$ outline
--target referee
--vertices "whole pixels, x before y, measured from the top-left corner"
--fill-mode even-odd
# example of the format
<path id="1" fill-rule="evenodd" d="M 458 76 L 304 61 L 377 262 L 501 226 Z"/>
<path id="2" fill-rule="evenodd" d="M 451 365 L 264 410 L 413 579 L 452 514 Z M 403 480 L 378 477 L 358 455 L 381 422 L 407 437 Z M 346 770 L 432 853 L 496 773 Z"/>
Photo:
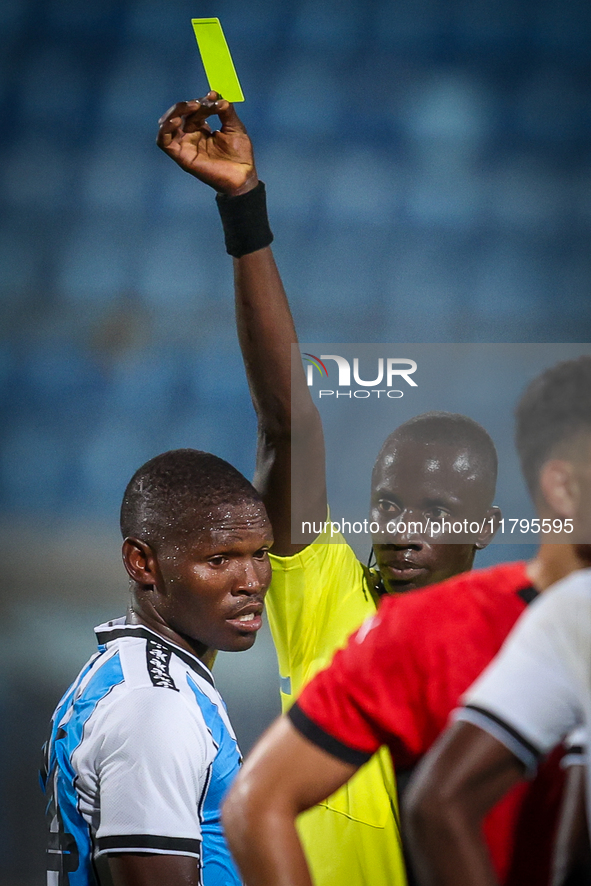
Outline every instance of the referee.
<path id="1" fill-rule="evenodd" d="M 228 253 L 234 257 L 238 334 L 260 430 L 255 485 L 261 491 L 273 528 L 275 542 L 270 559 L 274 575 L 267 607 L 279 664 L 283 710 L 290 707 L 301 690 L 366 618 L 374 614 L 382 594 L 401 594 L 470 570 L 477 550 L 485 547 L 492 536 L 500 512 L 493 505 L 497 466 L 495 446 L 483 427 L 463 415 L 432 413 L 416 417 L 395 430 L 384 443 L 372 475 L 371 521 L 386 530 L 391 521 L 407 527 L 392 535 L 380 531 L 373 541 L 378 571 L 364 567 L 344 538 L 322 530 L 328 514 L 323 429 L 297 354 L 292 377 L 291 346 L 298 341 L 284 290 L 270 248 L 272 237 L 267 220 L 264 185 L 258 180 L 250 139 L 231 105 L 212 91 L 204 100 L 177 103 L 161 119 L 157 144 L 187 172 L 216 189 Z M 405 878 L 397 816 L 396 786 L 390 756 L 384 747 L 347 786 L 301 817 L 298 823 L 316 886 L 401 886 Z M 430 538 L 411 526 L 442 519 L 475 521 L 484 530 L 464 538 Z M 322 528 L 320 532 L 298 533 L 304 520 Z M 213 132 L 207 118 L 215 114 L 221 119 L 221 130 Z"/>

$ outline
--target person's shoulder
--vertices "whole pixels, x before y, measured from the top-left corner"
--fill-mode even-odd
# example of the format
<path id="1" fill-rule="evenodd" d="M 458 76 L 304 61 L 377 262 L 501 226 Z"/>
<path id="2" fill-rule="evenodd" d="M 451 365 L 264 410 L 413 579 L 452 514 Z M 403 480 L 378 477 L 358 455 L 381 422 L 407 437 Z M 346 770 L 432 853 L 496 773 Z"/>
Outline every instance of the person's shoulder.
<path id="1" fill-rule="evenodd" d="M 388 624 L 398 631 L 412 631 L 413 627 L 420 624 L 421 628 L 420 634 L 424 642 L 427 634 L 433 633 L 435 637 L 443 636 L 443 628 L 447 623 L 456 624 L 458 617 L 465 621 L 469 611 L 473 612 L 493 608 L 506 601 L 509 607 L 514 603 L 518 612 L 526 601 L 520 599 L 519 592 L 530 586 L 524 562 L 515 562 L 463 573 L 425 588 L 385 597 L 380 604 L 379 611 L 386 628 Z"/>
<path id="2" fill-rule="evenodd" d="M 534 612 L 543 612 L 546 617 L 552 618 L 552 614 L 556 613 L 560 620 L 565 621 L 570 615 L 571 621 L 584 618 L 591 619 L 591 568 L 585 568 L 574 572 L 547 588 L 535 602 Z"/>
<path id="3" fill-rule="evenodd" d="M 102 632 L 97 628 L 97 636 L 104 641 L 101 654 L 105 659 L 112 662 L 111 668 L 121 675 L 119 681 L 124 691 L 132 691 L 143 688 L 179 689 L 186 693 L 186 674 L 191 673 L 199 684 L 209 684 L 214 688 L 214 681 L 210 671 L 196 656 L 180 647 L 169 639 L 142 625 L 118 624 L 110 633 Z"/>
<path id="4" fill-rule="evenodd" d="M 340 523 L 332 521 L 329 508 L 326 520 L 311 524 L 316 535 L 312 542 L 293 554 L 281 555 L 270 552 L 269 558 L 274 569 L 285 571 L 307 565 L 316 560 L 330 557 L 334 560 L 349 560 L 357 562 L 357 558 L 353 550 L 340 530 Z"/>
<path id="5" fill-rule="evenodd" d="M 373 593 L 368 594 L 368 590 L 376 583 L 371 580 L 371 573 L 358 558 L 355 552 L 343 536 L 338 534 L 331 538 L 324 535 L 297 553 L 287 556 L 269 555 L 273 576 L 270 592 L 269 604 L 273 604 L 284 593 L 296 594 L 297 600 L 305 589 L 305 598 L 317 605 L 321 600 L 328 606 L 333 598 L 340 600 L 358 596 L 373 597 Z"/>
<path id="6" fill-rule="evenodd" d="M 468 571 L 418 590 L 389 596 L 384 601 L 383 605 L 400 610 L 419 611 L 426 608 L 430 608 L 437 603 L 450 605 L 457 601 L 459 606 L 466 597 L 484 591 L 488 593 L 511 594 L 530 585 L 525 562 L 516 562 L 500 564 L 484 569 Z"/>
<path id="7" fill-rule="evenodd" d="M 436 585 L 432 586 L 434 592 L 444 598 L 463 593 L 470 595 L 484 591 L 488 594 L 511 594 L 531 586 L 531 581 L 527 574 L 526 563 L 522 561 L 503 563 L 486 568 L 473 570 L 462 573 Z"/>
<path id="8" fill-rule="evenodd" d="M 558 657 L 564 661 L 569 660 L 577 669 L 583 661 L 586 668 L 588 661 L 588 640 L 591 629 L 591 569 L 583 569 L 572 573 L 544 590 L 520 618 L 508 642 L 512 649 L 535 651 L 538 655 L 540 648 L 554 649 Z"/>
<path id="9" fill-rule="evenodd" d="M 269 558 L 274 575 L 280 572 L 288 573 L 292 571 L 332 567 L 361 568 L 361 564 L 353 550 L 345 539 L 341 538 L 330 542 L 324 542 L 316 541 L 297 552 L 289 555 L 281 555 L 270 553 Z"/>
<path id="10" fill-rule="evenodd" d="M 343 561 L 358 562 L 357 556 L 343 535 L 338 533 L 333 536 L 328 532 L 320 535 L 310 544 L 295 553 L 288 555 L 280 555 L 270 552 L 269 557 L 273 569 L 287 570 L 309 565 L 316 561 L 330 559 L 337 561 Z"/>
<path id="11" fill-rule="evenodd" d="M 584 568 L 573 572 L 553 585 L 551 589 L 553 594 L 563 597 L 567 597 L 580 598 L 586 600 L 591 600 L 591 568 Z"/>
<path id="12" fill-rule="evenodd" d="M 183 744 L 188 740 L 194 740 L 196 735 L 200 736 L 207 731 L 199 706 L 189 697 L 175 689 L 150 685 L 136 685 L 121 693 L 113 694 L 111 700 L 97 720 L 96 729 L 101 730 L 116 744 L 126 738 L 141 743 L 165 747 L 168 744 Z"/>
<path id="13" fill-rule="evenodd" d="M 186 653 L 155 633 L 140 628 L 117 638 L 104 653 L 106 660 L 103 670 L 111 672 L 107 688 L 105 676 L 99 672 L 96 676 L 97 683 L 104 684 L 108 691 L 102 693 L 101 708 L 110 719 L 131 717 L 146 721 L 160 717 L 170 717 L 199 719 L 199 705 L 187 679 L 190 673 L 197 688 L 207 694 L 218 695 L 209 670 L 190 654 Z M 92 685 L 88 687 L 91 694 L 96 694 Z"/>

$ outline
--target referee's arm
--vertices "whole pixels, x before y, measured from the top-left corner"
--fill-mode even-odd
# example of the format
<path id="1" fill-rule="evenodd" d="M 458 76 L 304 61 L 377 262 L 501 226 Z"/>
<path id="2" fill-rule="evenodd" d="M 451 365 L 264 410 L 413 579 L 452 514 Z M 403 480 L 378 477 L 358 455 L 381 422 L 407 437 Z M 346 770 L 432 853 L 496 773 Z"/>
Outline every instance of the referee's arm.
<path id="1" fill-rule="evenodd" d="M 303 522 L 320 524 L 327 518 L 327 503 L 324 438 L 321 420 L 307 384 L 299 351 L 297 334 L 286 295 L 270 245 L 234 258 L 235 300 L 238 335 L 252 399 L 258 420 L 257 461 L 254 484 L 262 495 L 273 529 L 275 554 L 289 556 L 307 546 L 320 533 L 312 529 L 304 533 Z"/>
<path id="2" fill-rule="evenodd" d="M 234 259 L 237 326 L 240 344 L 252 398 L 258 420 L 257 463 L 254 484 L 261 493 L 273 527 L 274 539 L 273 553 L 286 556 L 296 553 L 312 541 L 318 532 L 302 533 L 302 522 L 307 521 L 318 524 L 326 520 L 327 510 L 324 439 L 321 420 L 307 385 L 298 348 L 292 356 L 292 346 L 298 339 L 286 296 L 270 246 Z"/>
<path id="3" fill-rule="evenodd" d="M 238 334 L 253 402 L 258 418 L 258 447 L 255 483 L 262 495 L 274 532 L 273 552 L 279 555 L 291 555 L 307 546 L 319 533 L 313 529 L 302 532 L 303 521 L 317 524 L 326 520 L 327 508 L 323 431 L 320 417 L 307 384 L 298 348 L 292 356 L 292 345 L 297 345 L 297 337 L 289 306 L 270 246 L 273 237 L 267 221 L 264 187 L 258 178 L 250 139 L 233 106 L 213 91 L 199 101 L 177 103 L 161 118 L 157 145 L 183 169 L 215 190 L 224 230 L 227 251 L 233 256 Z M 221 129 L 214 132 L 206 121 L 215 114 L 221 121 Z"/>

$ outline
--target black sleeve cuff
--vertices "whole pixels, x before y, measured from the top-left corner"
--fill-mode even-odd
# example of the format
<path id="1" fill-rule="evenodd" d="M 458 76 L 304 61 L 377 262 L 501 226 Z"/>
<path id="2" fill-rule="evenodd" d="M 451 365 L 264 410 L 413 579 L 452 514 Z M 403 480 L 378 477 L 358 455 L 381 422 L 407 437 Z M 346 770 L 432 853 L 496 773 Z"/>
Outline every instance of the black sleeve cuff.
<path id="1" fill-rule="evenodd" d="M 354 749 L 344 744 L 326 732 L 307 716 L 296 702 L 286 714 L 296 729 L 310 741 L 328 753 L 346 763 L 359 767 L 368 761 L 373 754 Z"/>
<path id="2" fill-rule="evenodd" d="M 122 835 L 106 836 L 96 840 L 96 854 L 123 852 L 144 852 L 157 854 L 161 853 L 168 854 L 190 855 L 200 858 L 201 854 L 201 841 L 196 839 L 169 837 L 141 834 L 142 835 Z"/>

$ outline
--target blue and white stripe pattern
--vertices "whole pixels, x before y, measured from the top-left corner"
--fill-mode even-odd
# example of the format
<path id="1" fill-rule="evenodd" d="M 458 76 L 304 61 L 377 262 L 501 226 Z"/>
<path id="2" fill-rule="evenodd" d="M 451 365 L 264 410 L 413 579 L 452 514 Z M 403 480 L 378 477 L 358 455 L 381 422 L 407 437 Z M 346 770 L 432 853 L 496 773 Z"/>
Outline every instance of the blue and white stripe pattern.
<path id="1" fill-rule="evenodd" d="M 223 703 L 209 671 L 199 659 L 141 625 L 127 625 L 123 618 L 96 628 L 99 648 L 61 700 L 54 714 L 42 780 L 48 797 L 49 840 L 48 851 L 48 886 L 99 886 L 94 860 L 111 851 L 195 856 L 204 886 L 240 886 L 239 877 L 226 845 L 220 821 L 220 805 L 239 768 L 242 759 Z"/>

